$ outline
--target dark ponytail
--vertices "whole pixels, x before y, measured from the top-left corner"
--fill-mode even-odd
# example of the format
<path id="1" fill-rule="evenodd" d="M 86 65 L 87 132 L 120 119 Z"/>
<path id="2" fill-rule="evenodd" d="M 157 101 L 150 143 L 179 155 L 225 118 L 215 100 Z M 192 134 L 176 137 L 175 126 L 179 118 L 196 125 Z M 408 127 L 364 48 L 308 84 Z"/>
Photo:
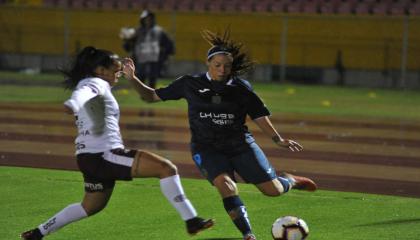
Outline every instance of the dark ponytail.
<path id="1" fill-rule="evenodd" d="M 61 69 L 61 71 L 64 75 L 65 79 L 63 83 L 65 88 L 68 89 L 73 90 L 81 80 L 87 77 L 91 77 L 95 76 L 94 70 L 99 66 L 107 68 L 114 64 L 116 57 L 116 55 L 109 51 L 95 48 L 91 46 L 87 46 L 80 51 L 75 58 L 71 64 L 68 69 Z"/>

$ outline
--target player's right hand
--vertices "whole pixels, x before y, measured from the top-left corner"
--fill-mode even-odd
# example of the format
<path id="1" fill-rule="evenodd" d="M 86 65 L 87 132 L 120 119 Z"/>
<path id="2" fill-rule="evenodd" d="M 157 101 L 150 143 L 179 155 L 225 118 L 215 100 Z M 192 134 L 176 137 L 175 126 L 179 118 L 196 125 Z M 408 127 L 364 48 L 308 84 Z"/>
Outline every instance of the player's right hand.
<path id="1" fill-rule="evenodd" d="M 125 77 L 130 80 L 134 78 L 135 76 L 135 68 L 134 61 L 130 58 L 124 58 L 122 61 L 123 66 L 121 67 L 123 68 L 122 70 L 124 74 Z"/>

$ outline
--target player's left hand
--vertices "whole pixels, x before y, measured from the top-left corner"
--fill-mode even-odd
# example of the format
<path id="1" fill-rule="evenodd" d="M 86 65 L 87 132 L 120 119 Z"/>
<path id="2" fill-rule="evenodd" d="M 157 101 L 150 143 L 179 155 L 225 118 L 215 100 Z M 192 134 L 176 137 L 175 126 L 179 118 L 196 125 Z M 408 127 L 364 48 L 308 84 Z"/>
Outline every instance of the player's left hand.
<path id="1" fill-rule="evenodd" d="M 278 142 L 277 143 L 279 146 L 287 148 L 294 152 L 298 152 L 303 150 L 303 146 L 301 145 L 297 142 L 293 140 L 289 139 L 282 139 Z"/>

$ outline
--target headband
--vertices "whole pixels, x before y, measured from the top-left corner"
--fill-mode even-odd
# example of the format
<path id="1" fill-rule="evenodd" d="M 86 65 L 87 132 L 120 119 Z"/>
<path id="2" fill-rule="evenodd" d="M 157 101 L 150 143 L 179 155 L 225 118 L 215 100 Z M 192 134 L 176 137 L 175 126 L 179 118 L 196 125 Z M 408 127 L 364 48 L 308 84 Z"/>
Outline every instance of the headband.
<path id="1" fill-rule="evenodd" d="M 219 54 L 223 54 L 230 55 L 232 54 L 224 47 L 222 46 L 214 46 L 208 50 L 207 56 L 207 60 L 208 60 L 215 55 Z"/>

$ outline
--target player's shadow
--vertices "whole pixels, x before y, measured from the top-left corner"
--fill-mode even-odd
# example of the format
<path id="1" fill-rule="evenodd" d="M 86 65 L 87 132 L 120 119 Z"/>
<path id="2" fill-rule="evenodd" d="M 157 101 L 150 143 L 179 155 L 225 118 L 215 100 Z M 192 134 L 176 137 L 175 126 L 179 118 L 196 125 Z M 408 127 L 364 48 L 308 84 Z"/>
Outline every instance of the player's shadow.
<path id="1" fill-rule="evenodd" d="M 409 223 L 413 223 L 420 222 L 420 218 L 413 218 L 411 219 L 404 219 L 392 220 L 376 222 L 364 224 L 354 225 L 354 227 L 365 227 L 374 226 L 387 225 L 404 224 Z"/>

